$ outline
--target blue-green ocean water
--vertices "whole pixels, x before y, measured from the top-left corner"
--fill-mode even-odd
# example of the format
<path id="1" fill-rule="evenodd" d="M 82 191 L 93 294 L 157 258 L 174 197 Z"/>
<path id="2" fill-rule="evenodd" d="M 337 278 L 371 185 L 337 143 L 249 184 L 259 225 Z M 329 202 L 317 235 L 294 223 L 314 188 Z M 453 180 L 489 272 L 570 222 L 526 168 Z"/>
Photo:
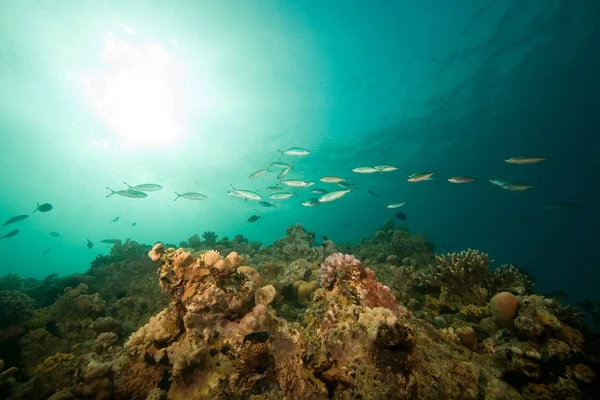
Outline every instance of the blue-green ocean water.
<path id="1" fill-rule="evenodd" d="M 596 294 L 600 276 L 597 256 L 600 95 L 599 2 L 582 0 L 494 1 L 215 1 L 19 1 L 0 2 L 0 220 L 32 211 L 38 202 L 50 202 L 54 209 L 1 229 L 2 235 L 19 228 L 17 236 L 0 240 L 0 272 L 36 277 L 85 271 L 93 258 L 110 250 L 100 239 L 127 238 L 149 244 L 159 241 L 175 243 L 208 230 L 232 237 L 238 233 L 267 244 L 284 235 L 287 226 L 298 223 L 337 242 L 358 242 L 395 214 L 384 205 L 402 200 L 408 220 L 396 222 L 454 251 L 471 247 L 487 252 L 499 263 L 514 263 L 535 275 L 539 291 L 565 289 L 573 300 Z M 306 158 L 283 157 L 296 167 L 287 177 L 317 181 L 316 187 L 333 188 L 317 180 L 326 174 L 353 178 L 357 192 L 316 208 L 301 207 L 301 202 L 313 196 L 308 188 L 271 210 L 225 195 L 231 184 L 266 195 L 265 186 L 277 183 L 275 171 L 250 181 L 249 174 L 279 159 L 278 150 L 298 146 L 312 151 Z M 123 183 L 159 183 L 165 188 L 141 200 L 110 196 L 105 188 L 124 189 Z M 512 165 L 503 162 L 506 157 L 530 154 L 551 157 L 556 164 Z M 510 192 L 488 183 L 489 179 L 536 183 L 536 191 Z M 379 164 L 402 166 L 401 172 L 367 175 L 353 174 L 352 168 Z M 541 206 L 564 200 L 582 205 L 578 210 L 546 212 Z M 434 181 L 410 183 L 405 180 L 412 173 L 437 170 L 440 176 Z M 173 192 L 197 191 L 209 196 L 205 201 L 176 200 Z M 445 180 L 452 175 L 471 175 L 480 179 L 472 184 L 452 185 Z M 263 211 L 263 219 L 251 224 L 246 219 Z M 86 247 L 87 237 L 95 244 L 91 250 Z"/>

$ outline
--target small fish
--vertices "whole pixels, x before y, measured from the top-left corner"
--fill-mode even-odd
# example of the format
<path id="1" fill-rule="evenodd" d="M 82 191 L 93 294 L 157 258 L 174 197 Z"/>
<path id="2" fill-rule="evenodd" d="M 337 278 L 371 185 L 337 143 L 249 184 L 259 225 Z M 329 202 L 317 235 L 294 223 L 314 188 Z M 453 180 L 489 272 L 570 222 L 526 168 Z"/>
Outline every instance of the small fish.
<path id="1" fill-rule="evenodd" d="M 246 220 L 250 223 L 254 223 L 255 222 L 259 219 L 262 219 L 262 214 L 258 216 L 256 215 L 254 215 L 247 219 L 249 220 Z"/>
<path id="2" fill-rule="evenodd" d="M 51 204 L 47 203 L 41 204 L 37 203 L 37 207 L 32 213 L 32 214 L 36 212 L 37 211 L 43 212 L 47 212 L 53 209 L 53 207 Z"/>
<path id="3" fill-rule="evenodd" d="M 136 185 L 132 186 L 125 182 L 124 183 L 127 187 L 128 185 L 128 189 L 145 192 L 152 191 L 157 191 L 162 189 L 163 188 L 161 185 L 149 183 Z"/>
<path id="4" fill-rule="evenodd" d="M 401 212 L 396 212 L 395 215 L 396 218 L 402 220 L 406 220 L 407 218 L 406 214 L 405 214 Z"/>
<path id="5" fill-rule="evenodd" d="M 525 191 L 534 187 L 535 186 L 527 184 L 510 182 L 494 179 L 493 179 L 489 181 L 491 182 L 491 183 L 500 187 L 503 189 L 511 191 Z"/>
<path id="6" fill-rule="evenodd" d="M 291 168 L 293 167 L 289 164 L 288 164 L 281 162 L 277 161 L 270 164 L 270 166 L 274 166 L 273 167 L 285 169 Z"/>
<path id="7" fill-rule="evenodd" d="M 310 154 L 310 151 L 306 149 L 297 147 L 293 147 L 284 151 L 278 150 L 282 155 L 297 156 L 306 156 Z"/>
<path id="8" fill-rule="evenodd" d="M 176 201 L 179 197 L 185 198 L 191 200 L 204 200 L 208 197 L 206 195 L 196 192 L 188 192 L 181 194 L 177 193 L 179 192 L 173 192 L 178 196 L 172 201 Z"/>
<path id="9" fill-rule="evenodd" d="M 61 235 L 57 232 L 54 231 L 50 232 L 50 236 L 54 237 L 55 238 L 59 237 Z"/>
<path id="10" fill-rule="evenodd" d="M 343 189 L 350 189 L 354 187 L 354 184 L 350 183 L 346 181 L 342 181 L 344 182 L 338 182 L 337 185 Z"/>
<path id="11" fill-rule="evenodd" d="M 564 202 L 559 202 L 551 204 L 542 207 L 543 210 L 553 211 L 572 210 L 579 209 L 580 205 L 574 203 Z"/>
<path id="12" fill-rule="evenodd" d="M 271 199 L 274 200 L 281 200 L 288 199 L 293 196 L 297 194 L 296 193 L 282 192 L 277 192 L 279 193 L 274 193 L 268 197 Z"/>
<path id="13" fill-rule="evenodd" d="M 19 215 L 9 219 L 2 224 L 2 226 L 4 226 L 17 222 L 21 221 L 29 217 L 29 215 Z"/>
<path id="14" fill-rule="evenodd" d="M 282 188 L 278 186 L 270 186 L 265 189 L 268 191 L 278 191 L 282 190 Z"/>
<path id="15" fill-rule="evenodd" d="M 130 189 L 121 190 L 115 191 L 111 189 L 108 187 L 105 188 L 112 192 L 106 196 L 107 198 L 115 194 L 125 197 L 134 198 L 144 198 L 148 196 L 147 194 L 141 191 Z"/>
<path id="16" fill-rule="evenodd" d="M 0 241 L 2 239 L 13 237 L 19 233 L 21 231 L 17 229 L 10 232 L 5 235 L 1 235 L 0 237 Z"/>
<path id="17" fill-rule="evenodd" d="M 361 174 L 370 174 L 378 172 L 380 172 L 379 170 L 373 167 L 359 167 L 351 169 L 353 172 Z"/>
<path id="18" fill-rule="evenodd" d="M 133 222 L 131 226 L 134 227 L 136 226 L 136 222 Z"/>
<path id="19" fill-rule="evenodd" d="M 336 176 L 325 176 L 320 178 L 320 181 L 326 183 L 336 183 L 345 182 L 346 180 L 346 179 Z"/>
<path id="20" fill-rule="evenodd" d="M 229 196 L 230 196 L 238 198 L 245 198 L 236 190 L 230 190 L 226 192 Z"/>
<path id="21" fill-rule="evenodd" d="M 105 240 L 101 240 L 101 243 L 109 244 L 113 244 L 117 242 L 119 240 L 117 239 L 103 239 Z"/>
<path id="22" fill-rule="evenodd" d="M 319 195 L 322 195 L 327 193 L 329 192 L 325 190 L 320 188 L 316 188 L 311 190 L 311 193 Z"/>
<path id="23" fill-rule="evenodd" d="M 307 200 L 302 203 L 302 206 L 309 207 L 311 207 L 318 206 L 320 203 L 318 198 L 312 198 Z"/>
<path id="24" fill-rule="evenodd" d="M 351 190 L 347 189 L 347 190 L 336 191 L 328 193 L 322 196 L 317 200 L 322 203 L 327 202 L 331 202 L 338 199 L 342 197 L 351 191 Z"/>
<path id="25" fill-rule="evenodd" d="M 392 209 L 401 207 L 407 203 L 405 202 L 398 202 L 394 203 L 391 203 L 386 206 L 388 208 Z"/>
<path id="26" fill-rule="evenodd" d="M 44 250 L 42 254 L 45 255 L 47 255 L 50 251 L 51 250 L 47 249 L 45 250 Z"/>
<path id="27" fill-rule="evenodd" d="M 390 172 L 398 170 L 398 168 L 390 165 L 376 165 L 378 166 L 374 166 L 374 168 L 383 173 L 384 172 Z"/>
<path id="28" fill-rule="evenodd" d="M 290 172 L 291 168 L 287 168 L 285 169 L 278 175 L 277 179 L 281 180 L 283 178 Z"/>
<path id="29" fill-rule="evenodd" d="M 118 216 L 112 220 L 111 221 L 111 222 L 115 222 L 119 221 L 120 217 Z"/>
<path id="30" fill-rule="evenodd" d="M 472 177 L 466 176 L 453 176 L 447 180 L 449 181 L 447 182 L 459 184 L 465 183 L 469 183 L 472 182 L 476 180 L 477 179 Z"/>
<path id="31" fill-rule="evenodd" d="M 368 193 L 373 196 L 375 197 L 379 197 L 379 195 L 373 191 L 369 190 L 368 189 Z"/>
<path id="32" fill-rule="evenodd" d="M 511 157 L 507 159 L 503 160 L 506 162 L 512 164 L 517 164 L 521 165 L 526 164 L 531 164 L 538 163 L 544 161 L 550 161 L 550 159 L 549 158 L 534 156 L 517 156 L 515 157 Z"/>
<path id="33" fill-rule="evenodd" d="M 239 190 L 232 186 L 234 185 L 230 185 L 234 190 L 234 191 L 238 195 L 233 197 L 238 197 L 251 200 L 258 200 L 258 201 L 262 200 L 262 197 L 258 194 L 252 191 L 248 190 Z"/>
<path id="34" fill-rule="evenodd" d="M 293 187 L 309 187 L 311 186 L 315 183 L 311 181 L 306 181 L 295 179 L 289 179 L 287 180 L 282 180 L 281 183 L 288 186 Z"/>
<path id="35" fill-rule="evenodd" d="M 258 204 L 264 207 L 271 207 L 278 208 L 276 204 L 271 203 L 264 201 L 259 201 Z"/>
<path id="36" fill-rule="evenodd" d="M 434 175 L 435 175 L 435 172 L 429 172 L 425 173 L 419 173 L 410 175 L 408 179 L 406 180 L 409 182 L 419 182 L 428 180 L 432 180 Z"/>
<path id="37" fill-rule="evenodd" d="M 257 178 L 261 176 L 266 172 L 270 170 L 268 168 L 266 169 L 261 169 L 256 171 L 249 175 L 249 179 L 253 179 Z"/>
<path id="38" fill-rule="evenodd" d="M 86 248 L 87 247 L 89 249 L 91 249 L 93 247 L 93 243 L 88 239 L 90 238 L 86 238 L 87 240 Z"/>

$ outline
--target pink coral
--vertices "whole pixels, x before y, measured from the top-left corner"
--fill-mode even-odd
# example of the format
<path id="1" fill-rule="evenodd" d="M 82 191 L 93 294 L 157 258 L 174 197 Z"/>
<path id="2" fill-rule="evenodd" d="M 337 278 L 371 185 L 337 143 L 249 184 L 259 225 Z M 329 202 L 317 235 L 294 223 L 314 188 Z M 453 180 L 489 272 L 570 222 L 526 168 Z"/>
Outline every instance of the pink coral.
<path id="1" fill-rule="evenodd" d="M 321 286 L 326 289 L 332 288 L 334 283 L 336 279 L 336 271 L 347 265 L 360 267 L 362 270 L 362 265 L 360 261 L 351 255 L 339 253 L 336 253 L 326 258 L 321 267 Z"/>

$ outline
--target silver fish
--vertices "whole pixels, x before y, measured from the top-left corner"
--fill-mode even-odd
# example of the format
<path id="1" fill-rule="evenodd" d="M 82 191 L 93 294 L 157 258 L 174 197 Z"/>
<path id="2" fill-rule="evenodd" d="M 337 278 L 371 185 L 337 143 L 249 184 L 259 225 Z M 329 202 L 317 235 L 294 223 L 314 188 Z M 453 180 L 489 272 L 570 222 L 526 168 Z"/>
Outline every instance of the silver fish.
<path id="1" fill-rule="evenodd" d="M 227 194 L 233 197 L 240 198 L 245 198 L 236 190 L 230 190 L 226 192 L 228 193 Z"/>
<path id="2" fill-rule="evenodd" d="M 391 203 L 386 206 L 388 208 L 392 209 L 401 207 L 407 203 L 405 202 L 398 202 L 394 203 Z"/>
<path id="3" fill-rule="evenodd" d="M 340 198 L 350 192 L 352 190 L 346 189 L 348 190 L 337 191 L 331 192 L 324 195 L 319 198 L 318 201 L 322 203 L 325 202 L 330 202 Z"/>
<path id="4" fill-rule="evenodd" d="M 263 198 L 258 194 L 252 191 L 248 190 L 239 190 L 234 187 L 231 185 L 234 190 L 239 196 L 239 197 L 251 200 L 259 201 Z"/>
<path id="5" fill-rule="evenodd" d="M 281 180 L 283 178 L 290 172 L 291 168 L 287 168 L 285 169 L 278 175 L 277 179 Z"/>
<path id="6" fill-rule="evenodd" d="M 288 164 L 281 162 L 277 161 L 270 164 L 270 166 L 277 167 L 275 168 L 280 168 L 284 169 L 291 168 L 292 166 Z"/>
<path id="7" fill-rule="evenodd" d="M 317 206 L 320 204 L 319 199 L 315 198 L 312 198 L 307 200 L 302 203 L 302 206 L 308 207 L 312 207 Z"/>
<path id="8" fill-rule="evenodd" d="M 464 183 L 468 183 L 472 182 L 476 180 L 477 179 L 472 177 L 466 176 L 453 176 L 447 180 L 449 181 L 447 182 L 459 184 Z"/>
<path id="9" fill-rule="evenodd" d="M 115 194 L 125 197 L 134 198 L 144 198 L 148 196 L 146 193 L 136 190 L 132 189 L 128 189 L 115 191 L 111 189 L 108 187 L 105 188 L 112 192 L 105 197 L 109 197 Z"/>
<path id="10" fill-rule="evenodd" d="M 254 179 L 259 177 L 265 173 L 265 172 L 270 171 L 267 169 L 269 168 L 265 169 L 258 170 L 252 173 L 249 177 L 250 179 Z"/>
<path id="11" fill-rule="evenodd" d="M 284 151 L 278 150 L 283 154 L 281 155 L 298 156 L 306 156 L 311 153 L 310 152 L 309 150 L 302 148 L 297 147 L 293 147 Z"/>
<path id="12" fill-rule="evenodd" d="M 291 187 L 309 187 L 311 186 L 315 183 L 311 181 L 306 181 L 295 179 L 291 179 L 287 180 L 282 180 L 281 183 Z"/>
<path id="13" fill-rule="evenodd" d="M 297 194 L 296 193 L 282 192 L 277 192 L 279 193 L 275 193 L 269 196 L 270 199 L 277 200 L 281 200 L 288 199 L 293 196 Z"/>
<path id="14" fill-rule="evenodd" d="M 172 201 L 175 201 L 181 197 L 184 198 L 191 200 L 204 200 L 208 197 L 207 196 L 203 194 L 195 192 L 188 192 L 181 194 L 177 193 L 179 192 L 173 192 L 178 196 Z"/>
<path id="15" fill-rule="evenodd" d="M 505 162 L 513 164 L 531 164 L 538 163 L 544 161 L 550 161 L 550 159 L 549 158 L 534 156 L 517 156 L 515 157 L 511 157 L 509 158 L 504 160 Z"/>
<path id="16" fill-rule="evenodd" d="M 327 193 L 329 192 L 325 190 L 320 188 L 316 188 L 311 190 L 311 192 L 314 194 L 322 195 Z"/>
<path id="17" fill-rule="evenodd" d="M 510 182 L 494 179 L 493 179 L 489 181 L 491 182 L 491 183 L 500 187 L 503 189 L 511 191 L 525 191 L 534 187 L 535 186 L 527 184 L 521 183 Z"/>
<path id="18" fill-rule="evenodd" d="M 432 180 L 434 175 L 435 175 L 435 172 L 429 172 L 425 173 L 419 173 L 410 175 L 408 179 L 406 180 L 409 182 L 419 182 L 428 180 Z"/>
<path id="19" fill-rule="evenodd" d="M 282 188 L 278 186 L 270 186 L 265 189 L 268 191 L 278 191 L 282 190 Z"/>
<path id="20" fill-rule="evenodd" d="M 359 167 L 351 169 L 353 172 L 363 174 L 369 174 L 377 172 L 381 172 L 379 170 L 373 167 Z"/>
<path id="21" fill-rule="evenodd" d="M 151 191 L 157 191 L 162 189 L 163 188 L 161 185 L 149 183 L 145 184 L 136 185 L 132 186 L 125 182 L 123 183 L 130 189 L 144 192 Z"/>
<path id="22" fill-rule="evenodd" d="M 389 172 L 398 170 L 398 168 L 390 165 L 378 165 L 373 167 L 378 170 L 380 172 Z"/>
<path id="23" fill-rule="evenodd" d="M 320 181 L 326 183 L 337 183 L 344 182 L 347 180 L 338 176 L 325 176 L 320 178 Z"/>

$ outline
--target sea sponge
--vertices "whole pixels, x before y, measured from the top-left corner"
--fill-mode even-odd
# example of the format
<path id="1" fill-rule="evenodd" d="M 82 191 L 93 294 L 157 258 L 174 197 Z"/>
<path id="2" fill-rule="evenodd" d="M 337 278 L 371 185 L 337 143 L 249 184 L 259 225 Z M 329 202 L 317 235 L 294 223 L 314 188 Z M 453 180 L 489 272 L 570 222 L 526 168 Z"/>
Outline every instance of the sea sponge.
<path id="1" fill-rule="evenodd" d="M 455 333 L 459 338 L 461 343 L 466 347 L 473 351 L 477 350 L 476 349 L 477 339 L 476 333 L 472 327 L 469 326 L 465 327 L 456 328 Z"/>
<path id="2" fill-rule="evenodd" d="M 311 282 L 300 281 L 296 294 L 297 294 L 297 302 L 301 305 L 305 306 L 309 304 L 310 300 L 310 296 L 314 291 L 318 289 L 320 285 L 318 281 L 309 281 Z"/>
<path id="3" fill-rule="evenodd" d="M 64 362 L 72 360 L 75 356 L 72 354 L 62 353 L 58 352 L 52 356 L 46 358 L 36 369 L 36 373 L 40 374 L 41 373 L 48 373 L 53 371 L 56 369 Z"/>
<path id="4" fill-rule="evenodd" d="M 491 298 L 490 303 L 490 307 L 492 314 L 497 322 L 504 327 L 508 327 L 512 326 L 515 318 L 516 317 L 519 304 L 519 300 L 516 296 L 509 292 L 500 292 Z"/>
<path id="5" fill-rule="evenodd" d="M 270 284 L 257 289 L 254 296 L 256 304 L 268 305 L 273 301 L 276 295 L 276 290 L 274 286 Z"/>
<path id="6" fill-rule="evenodd" d="M 260 271 L 263 277 L 268 280 L 273 280 L 277 278 L 278 272 L 278 268 L 277 264 L 273 263 L 264 263 L 261 268 Z"/>
<path id="7" fill-rule="evenodd" d="M 373 308 L 365 307 L 363 312 L 359 313 L 358 324 L 365 329 L 370 340 L 375 341 L 380 327 L 386 324 L 389 328 L 393 328 L 396 324 L 398 319 L 391 310 L 381 307 L 377 307 Z"/>
<path id="8" fill-rule="evenodd" d="M 203 254 L 201 259 L 204 264 L 206 267 L 210 267 L 214 266 L 217 262 L 221 260 L 221 256 L 219 252 L 214 250 L 209 250 Z"/>
<path id="9" fill-rule="evenodd" d="M 155 244 L 151 250 L 149 251 L 148 255 L 152 261 L 156 262 L 159 260 L 165 249 L 163 244 L 159 242 Z"/>
<path id="10" fill-rule="evenodd" d="M 91 398 L 98 400 L 107 400 L 111 398 L 113 393 L 113 386 L 111 365 L 94 361 L 92 361 L 87 367 L 83 382 L 78 385 L 75 390 L 75 394 L 80 397 Z"/>

